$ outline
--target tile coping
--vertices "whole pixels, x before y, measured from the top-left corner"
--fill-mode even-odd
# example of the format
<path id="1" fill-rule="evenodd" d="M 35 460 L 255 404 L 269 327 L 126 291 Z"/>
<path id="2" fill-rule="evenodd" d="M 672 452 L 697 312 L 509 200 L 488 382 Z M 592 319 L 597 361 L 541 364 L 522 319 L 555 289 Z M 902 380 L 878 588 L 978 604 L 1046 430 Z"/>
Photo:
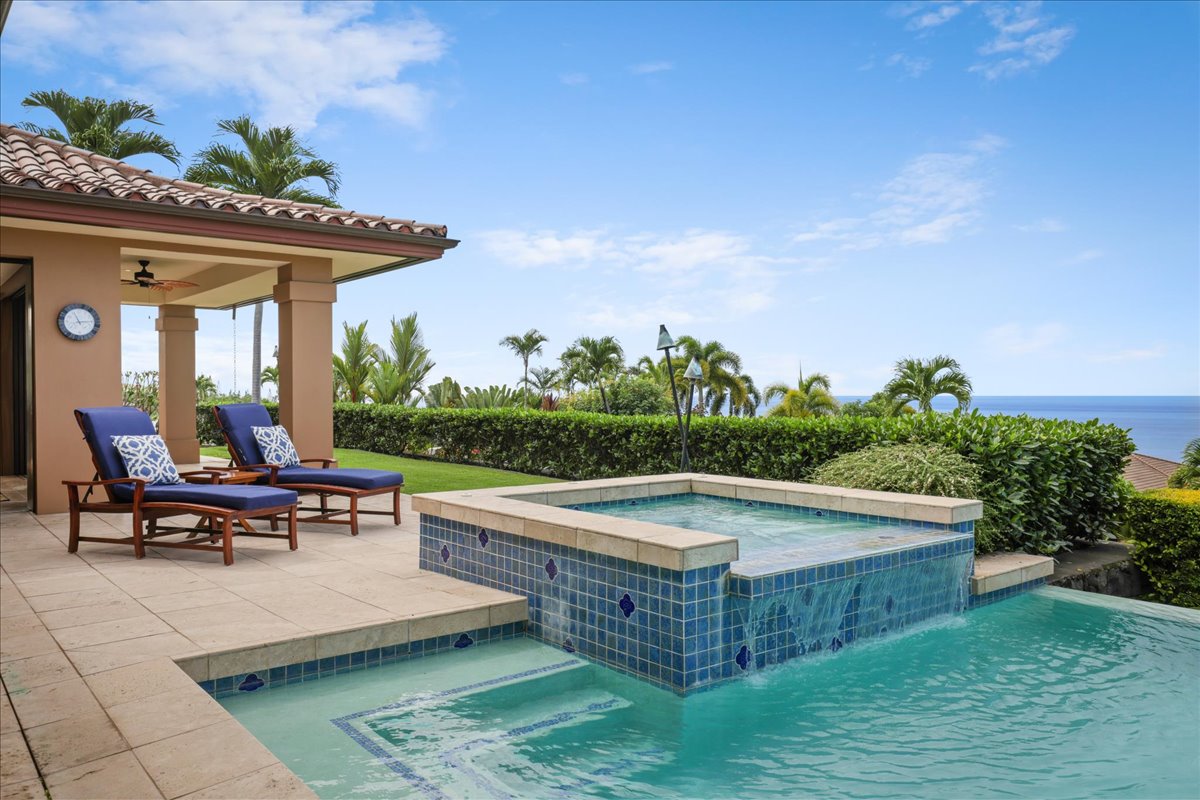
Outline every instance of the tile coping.
<path id="1" fill-rule="evenodd" d="M 981 501 L 851 489 L 810 484 L 687 473 L 678 473 L 476 490 L 419 494 L 412 497 L 412 511 L 539 540 L 606 553 L 625 552 L 636 546 L 637 560 L 671 569 L 691 569 L 738 561 L 737 538 L 659 524 L 606 516 L 563 506 L 691 493 L 946 525 L 976 520 L 983 514 Z"/>

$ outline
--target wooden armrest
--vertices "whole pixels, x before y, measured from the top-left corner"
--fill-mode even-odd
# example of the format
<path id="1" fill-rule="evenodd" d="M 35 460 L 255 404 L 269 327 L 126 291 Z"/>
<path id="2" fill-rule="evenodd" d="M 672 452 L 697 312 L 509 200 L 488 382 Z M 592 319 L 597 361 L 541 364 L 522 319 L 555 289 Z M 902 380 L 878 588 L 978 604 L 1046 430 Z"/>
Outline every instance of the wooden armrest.
<path id="1" fill-rule="evenodd" d="M 101 486 L 119 484 L 129 484 L 129 483 L 146 485 L 146 481 L 144 479 L 132 477 L 119 478 L 100 480 L 73 481 L 67 480 L 62 481 L 63 485 L 67 486 L 82 487 Z"/>
<path id="2" fill-rule="evenodd" d="M 235 469 L 239 471 L 269 470 L 269 485 L 275 485 L 280 466 L 275 464 L 242 464 Z"/>
<path id="3" fill-rule="evenodd" d="M 303 458 L 299 460 L 301 464 L 313 462 L 317 462 L 321 463 L 323 469 L 327 469 L 337 464 L 337 459 L 331 458 Z"/>

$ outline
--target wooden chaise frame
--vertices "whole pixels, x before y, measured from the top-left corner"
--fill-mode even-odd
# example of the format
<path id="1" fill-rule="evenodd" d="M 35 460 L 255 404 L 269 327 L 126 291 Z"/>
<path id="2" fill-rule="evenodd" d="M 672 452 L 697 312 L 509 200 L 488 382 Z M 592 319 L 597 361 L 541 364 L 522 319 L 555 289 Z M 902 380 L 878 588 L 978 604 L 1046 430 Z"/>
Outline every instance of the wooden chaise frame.
<path id="1" fill-rule="evenodd" d="M 316 494 L 319 499 L 319 507 L 307 506 L 298 506 L 298 511 L 310 514 L 309 516 L 297 516 L 298 521 L 328 524 L 349 525 L 352 537 L 359 534 L 358 514 L 392 516 L 394 525 L 401 525 L 400 497 L 404 483 L 373 489 L 362 489 L 318 483 L 297 483 L 277 484 L 277 477 L 281 466 L 272 464 L 247 464 L 242 461 L 219 415 L 218 408 L 214 406 L 213 411 L 217 426 L 225 441 L 233 465 L 242 470 L 267 470 L 269 485 L 296 491 L 301 495 Z M 391 511 L 359 509 L 359 500 L 389 493 L 393 494 Z M 325 458 L 301 458 L 300 464 L 320 464 L 322 469 L 330 469 L 337 459 Z M 350 507 L 343 509 L 330 509 L 328 503 L 329 496 L 347 497 Z M 349 519 L 335 519 L 348 513 Z"/>
<path id="2" fill-rule="evenodd" d="M 244 510 L 190 503 L 164 502 L 143 502 L 146 481 L 140 478 L 126 477 L 101 480 L 101 465 L 94 451 L 90 454 L 98 478 L 88 481 L 62 481 L 68 490 L 70 522 L 68 552 L 76 553 L 80 541 L 132 545 L 136 559 L 144 558 L 147 541 L 166 535 L 182 533 L 199 534 L 199 538 L 186 541 L 149 541 L 150 546 L 221 552 L 225 566 L 233 564 L 233 536 L 250 536 L 288 540 L 291 550 L 297 550 L 297 504 L 274 507 Z M 125 538 L 86 536 L 79 534 L 82 512 L 132 514 L 132 536 Z M 156 529 L 157 519 L 193 513 L 201 518 L 202 527 L 175 527 Z M 269 519 L 273 522 L 286 515 L 288 522 L 288 533 L 270 533 L 255 531 L 247 521 L 251 519 Z M 118 484 L 133 485 L 133 499 L 127 502 L 116 498 L 112 488 Z M 108 502 L 87 502 L 87 498 L 95 487 L 103 487 Z M 218 470 L 206 469 L 181 474 L 185 476 L 208 475 L 214 484 L 218 483 Z M 80 429 L 86 434 L 82 415 L 77 411 L 75 416 Z M 89 490 L 81 499 L 80 490 L 85 487 Z M 235 522 L 243 528 L 235 532 Z M 142 531 L 146 524 L 150 530 Z"/>

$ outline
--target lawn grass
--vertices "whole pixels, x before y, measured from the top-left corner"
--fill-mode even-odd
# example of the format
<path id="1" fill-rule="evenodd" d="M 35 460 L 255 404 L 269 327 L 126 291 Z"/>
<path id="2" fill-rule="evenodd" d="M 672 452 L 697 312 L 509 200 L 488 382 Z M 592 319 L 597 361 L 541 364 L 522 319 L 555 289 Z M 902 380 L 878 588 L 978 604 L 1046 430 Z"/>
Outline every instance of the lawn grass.
<path id="1" fill-rule="evenodd" d="M 491 468 L 393 456 L 352 449 L 335 448 L 334 454 L 339 466 L 350 468 L 366 468 L 399 471 L 405 475 L 405 486 L 403 490 L 406 494 L 525 485 L 559 481 L 553 478 Z M 200 449 L 203 455 L 227 458 L 228 452 L 225 447 L 204 447 Z"/>

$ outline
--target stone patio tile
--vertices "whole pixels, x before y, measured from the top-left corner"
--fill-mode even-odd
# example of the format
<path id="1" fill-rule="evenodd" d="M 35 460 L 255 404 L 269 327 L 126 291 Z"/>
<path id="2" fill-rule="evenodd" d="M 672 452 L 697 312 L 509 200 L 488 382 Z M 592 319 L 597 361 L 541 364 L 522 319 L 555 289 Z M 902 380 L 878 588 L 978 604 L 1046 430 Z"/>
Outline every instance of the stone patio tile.
<path id="1" fill-rule="evenodd" d="M 163 796 L 130 750 L 119 753 L 49 775 L 46 782 L 51 795 L 56 800 L 158 800 Z"/>
<path id="2" fill-rule="evenodd" d="M 225 721 L 136 748 L 133 752 L 166 798 L 175 798 L 226 782 L 278 763 L 270 751 L 233 719 Z"/>
<path id="3" fill-rule="evenodd" d="M 412 642 L 467 630 L 474 630 L 487 627 L 490 623 L 490 613 L 488 608 L 484 606 L 452 612 L 438 616 L 413 619 L 410 623 L 410 635 Z"/>
<path id="4" fill-rule="evenodd" d="M 352 627 L 371 622 L 386 621 L 389 617 L 381 609 L 321 586 L 316 586 L 310 581 L 302 580 L 289 576 L 290 580 L 231 586 L 230 591 L 286 620 L 309 630 L 315 630 L 338 626 Z"/>
<path id="5" fill-rule="evenodd" d="M 284 765 L 280 763 L 233 779 L 185 796 L 184 800 L 244 800 L 249 797 L 258 800 L 304 800 L 318 797 L 315 793 Z"/>
<path id="6" fill-rule="evenodd" d="M 108 589 L 113 586 L 106 578 L 85 565 L 82 569 L 73 568 L 57 570 L 46 570 L 14 577 L 14 582 L 27 600 L 39 596 L 94 589 Z M 55 573 L 48 576 L 44 573 Z"/>
<path id="7" fill-rule="evenodd" d="M 31 607 L 38 613 L 63 609 L 86 607 L 127 600 L 130 596 L 110 583 L 106 583 L 104 587 L 36 596 L 27 599 Z"/>
<path id="8" fill-rule="evenodd" d="M 17 784 L 27 781 L 37 781 L 39 777 L 31 755 L 29 751 L 24 738 L 20 732 L 0 734 L 0 787 L 6 787 L 11 784 Z"/>
<path id="9" fill-rule="evenodd" d="M 159 656 L 178 657 L 197 654 L 197 645 L 179 633 L 172 632 L 92 646 L 76 650 L 67 651 L 67 655 L 81 675 L 88 675 L 150 660 Z"/>
<path id="10" fill-rule="evenodd" d="M 60 650 L 55 652 L 24 659 L 6 661 L 0 669 L 5 684 L 12 693 L 76 677 L 77 673 L 68 658 Z"/>
<path id="11" fill-rule="evenodd" d="M 144 745 L 229 719 L 229 713 L 197 685 L 193 684 L 188 688 L 175 690 L 107 707 L 107 712 L 121 733 L 132 747 Z"/>
<path id="12" fill-rule="evenodd" d="M 159 614 L 162 619 L 201 648 L 211 650 L 297 637 L 305 633 L 305 629 L 266 611 L 245 600 L 200 608 L 187 609 Z"/>
<path id="13" fill-rule="evenodd" d="M 17 783 L 0 785 L 0 800 L 45 800 L 46 794 L 43 786 L 40 780 L 31 780 Z"/>
<path id="14" fill-rule="evenodd" d="M 0 590 L 0 618 L 29 614 L 33 614 L 33 609 L 15 587 Z"/>
<path id="15" fill-rule="evenodd" d="M 6 691 L 0 691 L 0 735 L 19 732 L 20 729 L 17 720 Z"/>
<path id="16" fill-rule="evenodd" d="M 31 619 L 36 620 L 36 615 L 26 615 L 0 619 L 0 662 L 37 656 L 57 652 L 59 647 L 52 635 L 37 620 L 36 625 L 23 624 L 10 626 L 9 623 Z"/>
<path id="17" fill-rule="evenodd" d="M 154 619 L 153 615 L 142 605 L 135 600 L 127 598 L 73 608 L 40 612 L 39 617 L 46 628 L 52 631 L 59 629 L 137 618 Z"/>
<path id="18" fill-rule="evenodd" d="M 110 581 L 129 595 L 138 599 L 160 595 L 176 594 L 204 589 L 216 588 L 215 584 L 165 559 L 147 559 L 131 564 L 118 563 L 110 564 L 100 564 L 95 567 Z"/>
<path id="19" fill-rule="evenodd" d="M 125 742 L 104 712 L 75 715 L 70 718 L 25 730 L 35 760 L 44 775 L 81 765 L 128 749 Z"/>
<path id="20" fill-rule="evenodd" d="M 18 691 L 9 683 L 10 699 L 23 728 L 27 729 L 49 724 L 81 714 L 99 713 L 102 709 L 87 686 L 81 678 L 74 676 L 66 680 Z"/>
<path id="21" fill-rule="evenodd" d="M 104 706 L 108 707 L 174 691 L 197 687 L 168 657 L 159 657 L 136 664 L 92 674 L 84 678 L 94 695 Z"/>
<path id="22" fill-rule="evenodd" d="M 57 629 L 51 632 L 65 650 L 78 650 L 94 645 L 123 641 L 171 631 L 171 627 L 154 615 L 146 614 L 142 616 Z"/>
<path id="23" fill-rule="evenodd" d="M 67 553 L 65 549 L 59 549 L 61 544 L 54 540 L 57 546 L 53 548 L 22 550 L 14 552 L 5 550 L 3 554 L 6 572 L 16 580 L 18 576 L 28 575 L 33 578 L 32 573 L 55 569 L 73 569 L 78 570 L 86 567 L 87 563 L 77 555 Z M 43 577 L 54 577 L 54 575 L 47 575 Z"/>
<path id="24" fill-rule="evenodd" d="M 234 602 L 239 600 L 238 596 L 222 588 L 212 588 L 192 591 L 175 594 L 147 597 L 140 600 L 141 605 L 155 614 L 172 611 L 209 606 L 229 602 Z"/>

